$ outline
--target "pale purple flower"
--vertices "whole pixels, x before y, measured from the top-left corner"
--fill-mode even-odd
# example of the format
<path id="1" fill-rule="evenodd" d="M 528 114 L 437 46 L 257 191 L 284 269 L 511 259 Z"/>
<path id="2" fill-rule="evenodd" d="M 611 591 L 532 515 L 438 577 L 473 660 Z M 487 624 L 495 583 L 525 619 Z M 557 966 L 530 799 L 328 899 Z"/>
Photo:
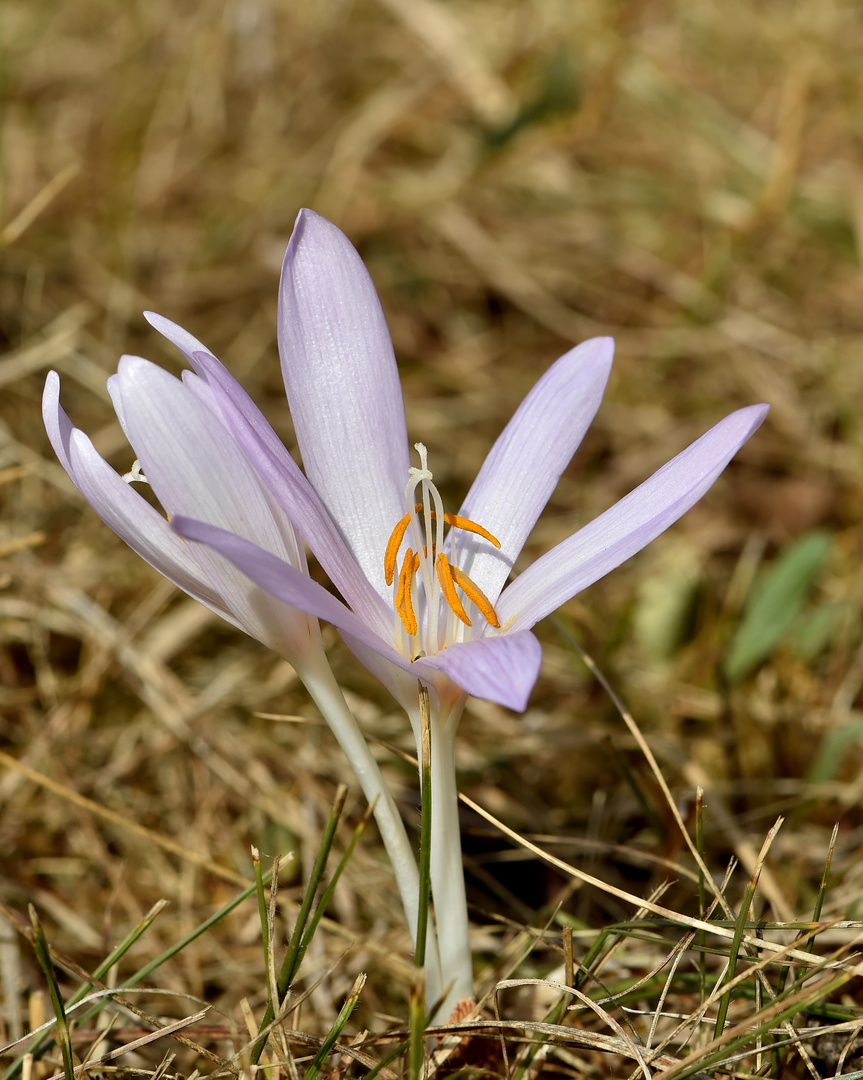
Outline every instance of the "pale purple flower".
<path id="1" fill-rule="evenodd" d="M 104 520 L 138 552 L 183 589 L 292 660 L 339 737 L 369 796 L 383 786 L 374 760 L 322 671 L 317 617 L 333 623 L 358 658 L 381 679 L 407 711 L 418 738 L 417 680 L 427 684 L 432 694 L 432 881 L 439 937 L 426 956 L 438 991 L 441 969 L 453 981 L 440 1013 L 471 993 L 471 962 L 458 830 L 454 735 L 468 693 L 521 711 L 537 678 L 542 652 L 531 627 L 567 600 L 644 547 L 699 499 L 766 416 L 767 406 L 751 406 L 729 415 L 622 500 L 507 582 L 521 549 L 598 408 L 611 366 L 611 339 L 590 340 L 565 354 L 539 379 L 493 447 L 456 516 L 446 513 L 421 443 L 412 468 L 401 390 L 390 338 L 372 281 L 352 245 L 338 229 L 311 211 L 302 211 L 282 265 L 278 330 L 283 375 L 305 471 L 299 468 L 244 390 L 201 343 L 161 316 L 147 315 L 152 325 L 179 348 L 194 370 L 179 381 L 144 360 L 124 356 L 110 386 L 117 413 L 171 524 L 106 465 L 59 407 L 59 380 L 52 373 L 45 388 L 45 422 L 55 450 L 73 480 Z M 409 919 L 415 931 L 416 871 L 390 799 L 383 821 Z M 341 600 L 308 577 L 301 537 L 336 586 Z"/>
<path id="2" fill-rule="evenodd" d="M 520 551 L 597 410 L 609 373 L 613 349 L 610 339 L 588 341 L 562 356 L 537 382 L 491 450 L 456 517 L 476 524 L 444 533 L 445 511 L 420 443 L 420 469 L 412 469 L 401 390 L 391 342 L 373 284 L 355 249 L 337 228 L 312 212 L 302 211 L 283 263 L 279 302 L 279 343 L 283 376 L 305 470 L 304 476 L 237 382 L 205 351 L 188 356 L 204 374 L 233 437 L 338 589 L 342 601 L 255 541 L 185 515 L 173 524 L 185 538 L 211 545 L 272 596 L 335 624 L 356 656 L 381 679 L 408 713 L 419 744 L 417 680 L 423 680 L 432 693 L 431 756 L 432 819 L 431 872 L 442 971 L 452 981 L 438 1016 L 445 1019 L 456 1002 L 472 995 L 471 953 L 459 838 L 454 736 L 467 694 L 523 710 L 538 674 L 542 649 L 531 631 L 535 623 L 649 543 L 701 497 L 765 417 L 766 405 L 733 412 L 617 504 L 544 555 L 506 585 Z M 160 321 L 158 328 L 183 348 L 181 332 Z"/>
<path id="3" fill-rule="evenodd" d="M 650 542 L 700 498 L 767 414 L 767 405 L 752 406 L 732 413 L 613 507 L 541 557 L 504 587 L 525 541 L 598 408 L 611 365 L 612 340 L 595 338 L 566 353 L 538 381 L 493 447 L 457 514 L 479 524 L 500 542 L 499 550 L 480 535 L 455 529 L 443 540 L 440 515 L 426 524 L 435 535 L 434 558 L 442 550 L 496 611 L 497 628 L 458 590 L 472 625 L 455 617 L 431 565 L 414 573 L 412 599 L 419 626 L 412 636 L 395 610 L 397 582 L 386 584 L 384 555 L 395 524 L 433 487 L 430 476 L 406 496 L 411 464 L 402 396 L 390 338 L 373 284 L 355 249 L 337 228 L 311 211 L 301 211 L 285 258 L 280 291 L 279 340 L 283 374 L 307 481 L 245 393 L 209 353 L 190 350 L 178 328 L 150 318 L 202 371 L 235 441 L 337 587 L 345 604 L 250 535 L 231 535 L 187 511 L 173 523 L 185 538 L 203 542 L 222 553 L 270 595 L 337 625 L 351 648 L 405 704 L 406 694 L 414 701 L 417 678 L 429 684 L 447 714 L 466 693 L 523 710 L 538 673 L 541 656 L 533 625 Z M 401 567 L 407 547 L 419 551 L 424 514 L 420 512 L 420 537 L 411 522 L 396 561 Z"/>

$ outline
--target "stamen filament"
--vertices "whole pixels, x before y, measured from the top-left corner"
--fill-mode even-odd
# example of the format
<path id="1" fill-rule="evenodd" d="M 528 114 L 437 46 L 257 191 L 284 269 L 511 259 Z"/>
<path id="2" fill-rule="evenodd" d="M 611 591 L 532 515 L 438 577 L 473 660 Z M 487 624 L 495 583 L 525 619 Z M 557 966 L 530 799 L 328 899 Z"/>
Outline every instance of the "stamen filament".
<path id="1" fill-rule="evenodd" d="M 445 554 L 442 552 L 437 556 L 436 563 L 437 574 L 445 600 L 453 612 L 466 626 L 471 627 L 472 623 L 455 591 L 454 576 L 456 568 L 452 567 Z"/>
<path id="2" fill-rule="evenodd" d="M 501 624 L 490 601 L 469 576 L 454 566 L 450 566 L 450 572 L 454 581 L 475 605 L 492 627 L 499 628 Z"/>

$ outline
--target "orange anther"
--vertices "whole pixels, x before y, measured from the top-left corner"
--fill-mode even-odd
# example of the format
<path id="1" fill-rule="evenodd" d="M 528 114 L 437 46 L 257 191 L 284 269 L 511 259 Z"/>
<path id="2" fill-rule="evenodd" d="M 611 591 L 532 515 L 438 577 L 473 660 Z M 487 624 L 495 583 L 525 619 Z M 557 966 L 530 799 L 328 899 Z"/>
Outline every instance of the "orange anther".
<path id="1" fill-rule="evenodd" d="M 458 619 L 470 628 L 472 624 L 455 590 L 454 578 L 457 569 L 451 566 L 445 554 L 441 552 L 437 557 L 436 562 L 437 575 L 446 601 Z"/>
<path id="2" fill-rule="evenodd" d="M 385 579 L 387 585 L 391 586 L 394 579 L 398 552 L 410 522 L 411 514 L 407 513 L 397 524 L 391 534 L 387 544 L 384 560 Z M 501 545 L 497 538 L 482 526 L 466 518 L 455 514 L 444 513 L 444 522 L 452 527 L 481 536 L 499 549 Z M 423 508 L 422 503 L 415 503 L 414 512 L 420 512 Z M 431 509 L 430 516 L 432 520 L 436 519 L 435 511 Z M 427 556 L 427 548 L 423 548 L 424 554 Z"/>
<path id="3" fill-rule="evenodd" d="M 395 608 L 409 636 L 416 635 L 418 627 L 416 616 L 413 608 L 411 591 L 413 576 L 419 564 L 418 558 L 409 547 L 405 554 L 400 573 Z"/>
<path id="4" fill-rule="evenodd" d="M 453 579 L 483 615 L 492 627 L 499 628 L 500 622 L 492 605 L 488 599 L 468 575 L 464 573 L 456 567 L 452 566 L 450 570 Z"/>
<path id="5" fill-rule="evenodd" d="M 391 586 L 394 578 L 397 556 L 410 520 L 410 516 L 408 512 L 398 523 L 392 533 L 387 544 L 384 561 L 385 578 L 387 586 Z"/>
<path id="6" fill-rule="evenodd" d="M 466 518 L 450 513 L 444 513 L 444 521 L 451 526 L 469 532 L 479 535 L 490 542 L 499 549 L 501 546 L 497 538 L 482 526 Z"/>

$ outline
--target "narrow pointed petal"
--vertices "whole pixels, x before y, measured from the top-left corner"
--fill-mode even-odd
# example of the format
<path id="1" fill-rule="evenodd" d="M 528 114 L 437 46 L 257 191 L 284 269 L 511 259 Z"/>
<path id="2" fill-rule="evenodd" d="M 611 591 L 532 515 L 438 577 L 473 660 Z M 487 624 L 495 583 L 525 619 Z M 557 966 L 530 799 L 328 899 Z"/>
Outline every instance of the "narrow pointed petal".
<path id="1" fill-rule="evenodd" d="M 263 415 L 242 387 L 218 361 L 208 353 L 196 353 L 194 357 L 199 373 L 206 380 L 224 420 L 237 443 L 351 608 L 364 621 L 377 628 L 380 634 L 386 633 L 392 620 L 391 614 L 379 595 L 370 585 L 333 523 L 323 503 Z"/>
<path id="2" fill-rule="evenodd" d="M 517 711 L 523 711 L 538 676 L 542 657 L 541 644 L 530 631 L 482 638 L 469 642 L 452 645 L 434 655 L 416 662 L 415 667 L 433 667 L 443 672 L 455 683 L 468 693 L 476 697 L 492 701 Z"/>
<path id="3" fill-rule="evenodd" d="M 459 513 L 485 527 L 501 542 L 500 552 L 477 537 L 459 537 L 459 565 L 494 604 L 524 543 L 597 412 L 610 372 L 614 347 L 612 338 L 595 338 L 565 353 L 534 386 L 490 451 Z"/>
<path id="4" fill-rule="evenodd" d="M 380 637 L 357 618 L 352 611 L 320 585 L 282 560 L 240 536 L 202 522 L 179 516 L 172 520 L 172 525 L 180 535 L 189 540 L 203 544 L 222 555 L 259 587 L 285 604 L 329 622 L 350 635 L 402 670 L 410 672 L 413 665 L 398 653 L 394 646 Z"/>
<path id="5" fill-rule="evenodd" d="M 503 593 L 497 605 L 498 614 L 505 630 L 512 632 L 526 630 L 570 598 L 639 551 L 680 517 L 709 489 L 732 457 L 764 420 L 769 406 L 757 405 L 739 410 L 724 419 L 611 508 L 539 559 L 515 580 Z"/>
<path id="6" fill-rule="evenodd" d="M 209 350 L 191 334 L 183 328 L 155 312 L 145 311 L 144 316 L 148 323 L 179 350 L 192 368 L 198 371 L 198 363 L 195 357 L 195 353 L 203 353 L 212 356 Z"/>
<path id="7" fill-rule="evenodd" d="M 120 477 L 96 451 L 88 437 L 74 427 L 59 403 L 59 379 L 55 371 L 48 374 L 43 399 L 43 417 L 50 441 L 64 469 L 101 519 L 141 557 L 180 588 L 235 625 L 239 625 L 190 553 L 188 547 L 171 528 L 165 518 Z"/>
<path id="8" fill-rule="evenodd" d="M 51 370 L 47 376 L 42 399 L 42 415 L 47 434 L 55 453 L 64 469 L 77 488 L 79 485 L 72 468 L 69 450 L 69 444 L 72 432 L 76 430 L 70 419 L 60 404 L 60 379 L 57 371 Z"/>
<path id="9" fill-rule="evenodd" d="M 278 327 L 283 376 L 305 470 L 364 573 L 382 598 L 390 595 L 384 581 L 383 558 L 388 536 L 404 512 L 403 499 L 410 464 L 403 401 L 392 345 L 380 303 L 368 273 L 355 249 L 338 228 L 310 210 L 300 212 L 284 261 L 280 289 Z"/>

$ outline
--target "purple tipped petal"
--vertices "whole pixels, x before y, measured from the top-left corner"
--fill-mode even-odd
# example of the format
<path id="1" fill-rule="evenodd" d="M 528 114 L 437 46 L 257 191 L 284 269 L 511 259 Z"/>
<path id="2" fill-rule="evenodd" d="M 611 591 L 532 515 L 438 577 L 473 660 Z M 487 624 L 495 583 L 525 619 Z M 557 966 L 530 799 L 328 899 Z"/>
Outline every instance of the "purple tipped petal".
<path id="1" fill-rule="evenodd" d="M 488 529 L 501 543 L 500 551 L 472 535 L 459 540 L 459 564 L 494 604 L 526 539 L 587 430 L 599 406 L 611 368 L 614 346 L 612 338 L 596 338 L 576 347 L 560 358 L 533 387 L 491 450 L 467 496 L 460 513 Z"/>
<path id="2" fill-rule="evenodd" d="M 279 342 L 284 380 L 305 470 L 369 581 L 383 598 L 390 596 L 384 580 L 383 559 L 389 534 L 404 513 L 404 492 L 410 465 L 402 395 L 392 345 L 378 297 L 366 269 L 352 245 L 336 226 L 306 209 L 298 217 L 283 265 L 279 306 Z"/>
<path id="3" fill-rule="evenodd" d="M 567 600 L 639 551 L 680 517 L 708 490 L 732 457 L 764 420 L 769 406 L 757 405 L 739 410 L 724 419 L 608 510 L 535 562 L 504 591 L 497 606 L 497 613 L 506 630 L 519 631 L 528 629 Z"/>
<path id="4" fill-rule="evenodd" d="M 443 672 L 466 692 L 476 697 L 492 701 L 517 711 L 523 711 L 538 676 L 542 655 L 540 643 L 531 632 L 522 632 L 504 636 L 488 637 L 465 643 L 452 645 L 434 655 L 416 662 L 414 669 L 431 667 Z"/>

